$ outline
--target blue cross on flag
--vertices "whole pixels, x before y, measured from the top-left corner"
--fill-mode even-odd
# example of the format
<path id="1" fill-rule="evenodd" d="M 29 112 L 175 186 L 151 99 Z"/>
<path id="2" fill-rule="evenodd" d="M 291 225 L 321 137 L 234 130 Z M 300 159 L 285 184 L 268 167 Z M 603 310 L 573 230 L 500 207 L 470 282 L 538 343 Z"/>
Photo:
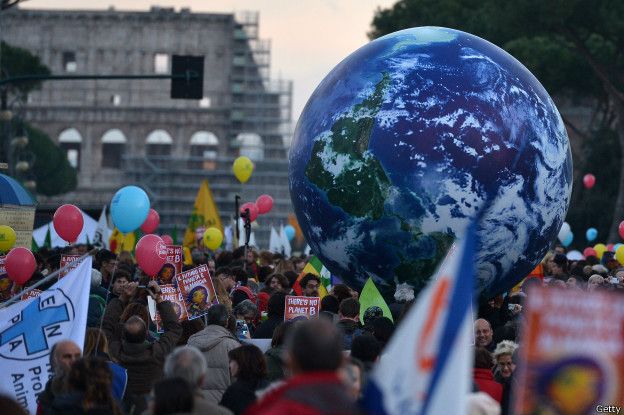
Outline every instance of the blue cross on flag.
<path id="1" fill-rule="evenodd" d="M 0 380 L 0 393 L 12 396 L 33 415 L 36 410 L 36 397 L 43 391 L 51 373 L 49 362 L 50 348 L 60 340 L 72 340 L 82 348 L 85 335 L 91 277 L 92 258 L 87 257 L 61 280 L 35 298 L 27 299 L 0 310 L 0 366 L 4 373 Z"/>

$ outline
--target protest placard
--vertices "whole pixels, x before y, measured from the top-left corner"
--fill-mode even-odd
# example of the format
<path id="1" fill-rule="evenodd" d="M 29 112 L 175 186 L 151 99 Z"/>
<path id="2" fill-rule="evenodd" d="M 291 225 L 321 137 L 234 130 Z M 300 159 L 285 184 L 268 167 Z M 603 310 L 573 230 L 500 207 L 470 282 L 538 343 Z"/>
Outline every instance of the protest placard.
<path id="1" fill-rule="evenodd" d="M 61 254 L 60 266 L 61 270 L 59 273 L 58 278 L 59 280 L 66 276 L 70 272 L 78 266 L 80 262 L 76 261 L 82 256 L 80 255 L 71 255 Z M 63 266 L 64 267 L 69 264 L 71 264 L 67 268 L 63 270 Z"/>
<path id="2" fill-rule="evenodd" d="M 520 364 L 517 370 L 518 387 L 515 396 L 515 413 L 520 415 L 542 413 L 575 413 L 582 414 L 600 412 L 609 406 L 624 403 L 624 298 L 618 294 L 607 292 L 593 292 L 537 287 L 532 287 L 529 291 L 524 312 L 526 317 L 519 357 Z"/>
<path id="3" fill-rule="evenodd" d="M 41 290 L 37 289 L 33 289 L 21 295 L 21 301 L 26 300 L 30 298 L 35 298 L 40 296 L 42 292 Z"/>
<path id="4" fill-rule="evenodd" d="M 182 271 L 183 259 L 183 250 L 182 246 L 170 245 L 166 245 L 167 252 L 166 261 L 156 277 L 156 279 L 159 285 L 164 285 L 171 284 L 176 285 L 175 277 Z"/>
<path id="5" fill-rule="evenodd" d="M 5 256 L 0 256 L 0 302 L 3 302 L 11 298 L 13 290 L 13 281 L 11 281 L 6 273 L 5 262 Z"/>
<path id="6" fill-rule="evenodd" d="M 218 303 L 214 287 L 211 280 L 208 267 L 204 264 L 185 272 L 180 273 L 177 277 L 178 287 L 183 297 L 188 315 L 188 319 L 191 320 L 202 316 L 207 313 L 208 309 L 214 304 Z"/>
<path id="7" fill-rule="evenodd" d="M 177 286 L 171 284 L 166 285 L 160 285 L 161 291 L 161 298 L 165 301 L 170 301 L 178 318 L 178 321 L 184 321 L 188 319 L 185 303 L 182 295 Z M 156 325 L 158 333 L 163 333 L 162 321 L 160 315 L 160 313 L 156 310 L 154 321 Z"/>
<path id="8" fill-rule="evenodd" d="M 300 317 L 304 317 L 307 319 L 318 317 L 320 308 L 320 297 L 314 297 L 292 296 L 286 296 L 284 319 L 284 321 L 292 320 Z"/>

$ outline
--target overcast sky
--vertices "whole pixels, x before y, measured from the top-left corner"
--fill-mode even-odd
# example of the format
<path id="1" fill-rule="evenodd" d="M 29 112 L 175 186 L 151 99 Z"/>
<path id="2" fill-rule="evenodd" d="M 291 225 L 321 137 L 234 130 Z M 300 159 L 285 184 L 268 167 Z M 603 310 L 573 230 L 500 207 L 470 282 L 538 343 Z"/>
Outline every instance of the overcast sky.
<path id="1" fill-rule="evenodd" d="M 153 5 L 177 8 L 190 7 L 192 11 L 211 12 L 260 11 L 260 37 L 272 40 L 271 77 L 276 78 L 289 79 L 294 81 L 293 122 L 297 118 L 314 89 L 331 69 L 344 58 L 361 46 L 368 42 L 367 33 L 375 10 L 379 7 L 386 8 L 392 5 L 396 0 L 91 0 L 87 2 L 83 0 L 30 0 L 23 3 L 20 7 L 29 8 L 80 9 L 105 9 L 112 5 L 119 10 L 147 10 Z"/>

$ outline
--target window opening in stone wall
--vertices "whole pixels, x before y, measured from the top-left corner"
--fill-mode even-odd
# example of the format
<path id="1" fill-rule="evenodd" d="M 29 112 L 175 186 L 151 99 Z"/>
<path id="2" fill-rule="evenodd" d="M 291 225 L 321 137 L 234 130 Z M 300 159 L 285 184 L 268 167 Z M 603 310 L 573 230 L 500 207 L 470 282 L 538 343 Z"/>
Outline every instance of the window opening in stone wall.
<path id="1" fill-rule="evenodd" d="M 65 51 L 62 56 L 63 62 L 63 67 L 65 72 L 76 72 L 77 68 L 77 64 L 76 59 L 75 52 L 69 51 Z"/>
<path id="2" fill-rule="evenodd" d="M 102 137 L 102 168 L 115 168 L 117 169 L 122 167 L 122 159 L 126 146 L 127 140 L 124 134 L 118 129 L 110 129 Z"/>
<path id="3" fill-rule="evenodd" d="M 155 73 L 160 74 L 167 74 L 169 71 L 169 55 L 165 53 L 156 53 L 154 56 L 154 69 Z"/>
<path id="4" fill-rule="evenodd" d="M 111 102 L 113 106 L 119 106 L 121 103 L 121 96 L 118 94 L 113 94 L 111 97 Z"/>

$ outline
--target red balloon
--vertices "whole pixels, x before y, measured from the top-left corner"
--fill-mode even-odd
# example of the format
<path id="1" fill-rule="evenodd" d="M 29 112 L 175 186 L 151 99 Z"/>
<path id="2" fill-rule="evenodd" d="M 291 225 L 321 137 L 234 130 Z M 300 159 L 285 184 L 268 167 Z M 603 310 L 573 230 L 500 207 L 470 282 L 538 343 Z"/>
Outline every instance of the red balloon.
<path id="1" fill-rule="evenodd" d="M 7 255 L 5 259 L 5 266 L 9 279 L 20 285 L 22 285 L 30 279 L 36 268 L 36 261 L 31 251 L 23 247 L 18 247 L 12 249 Z"/>
<path id="2" fill-rule="evenodd" d="M 148 215 L 146 219 L 140 228 L 143 233 L 148 234 L 152 233 L 158 228 L 160 220 L 159 215 L 155 210 L 150 208 Z"/>
<path id="3" fill-rule="evenodd" d="M 607 244 L 607 251 L 612 252 L 614 252 L 614 244 Z"/>
<path id="4" fill-rule="evenodd" d="M 590 256 L 592 256 L 597 257 L 597 253 L 594 248 L 590 247 L 588 247 L 584 249 L 583 254 L 586 258 Z"/>
<path id="5" fill-rule="evenodd" d="M 53 217 L 53 225 L 56 232 L 61 238 L 69 243 L 75 242 L 83 229 L 84 219 L 80 210 L 75 206 L 70 204 L 66 204 L 59 207 L 56 211 Z"/>
<path id="6" fill-rule="evenodd" d="M 163 241 L 165 244 L 166 245 L 173 245 L 173 240 L 171 236 L 167 234 L 160 236 Z"/>
<path id="7" fill-rule="evenodd" d="M 587 189 L 591 189 L 595 184 L 596 179 L 594 175 L 592 174 L 587 174 L 583 177 L 583 181 L 584 185 Z"/>
<path id="8" fill-rule="evenodd" d="M 167 250 L 164 241 L 158 236 L 153 234 L 149 234 L 142 237 L 138 242 L 135 249 L 135 254 L 138 265 L 145 273 L 151 277 L 155 277 L 166 262 Z"/>
<path id="9" fill-rule="evenodd" d="M 240 212 L 241 214 L 245 213 L 245 209 L 249 209 L 250 215 L 250 220 L 251 222 L 255 221 L 258 216 L 259 213 L 258 208 L 255 204 L 251 202 L 247 202 L 240 207 Z"/>
<path id="10" fill-rule="evenodd" d="M 259 214 L 265 214 L 269 212 L 272 208 L 273 206 L 273 201 L 272 197 L 266 194 L 262 194 L 264 195 L 259 196 L 256 201 L 255 203 Z"/>
<path id="11" fill-rule="evenodd" d="M 618 229 L 620 237 L 623 239 L 624 239 L 624 221 L 623 221 L 621 222 L 620 223 Z"/>

